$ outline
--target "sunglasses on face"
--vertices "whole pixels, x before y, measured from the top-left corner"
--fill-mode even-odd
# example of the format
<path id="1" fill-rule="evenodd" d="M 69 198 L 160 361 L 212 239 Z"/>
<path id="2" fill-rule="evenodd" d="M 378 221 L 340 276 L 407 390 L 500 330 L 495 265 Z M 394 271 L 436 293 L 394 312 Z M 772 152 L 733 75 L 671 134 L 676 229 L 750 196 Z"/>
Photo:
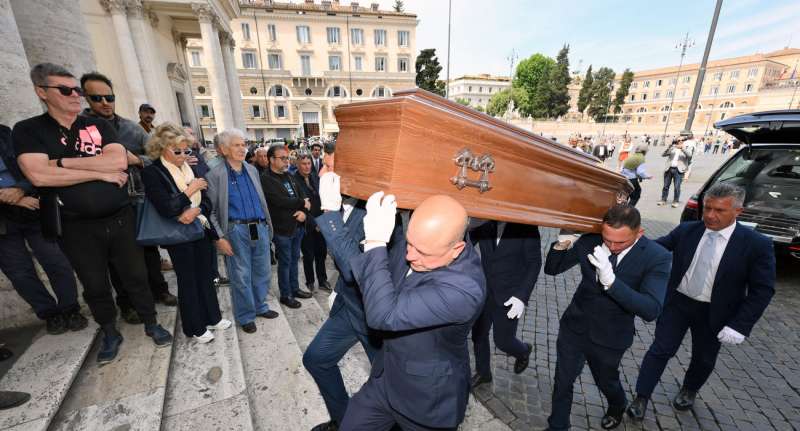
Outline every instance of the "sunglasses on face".
<path id="1" fill-rule="evenodd" d="M 192 150 L 187 148 L 183 150 L 177 149 L 172 150 L 173 154 L 176 156 L 186 155 L 187 156 L 192 154 Z"/>
<path id="2" fill-rule="evenodd" d="M 57 86 L 38 86 L 41 88 L 52 88 L 57 89 L 62 96 L 70 96 L 74 92 L 79 96 L 83 96 L 84 92 L 82 88 L 78 87 L 71 87 L 63 85 L 59 85 Z"/>
<path id="3" fill-rule="evenodd" d="M 106 102 L 110 103 L 114 103 L 115 99 L 115 95 L 113 94 L 109 94 L 111 95 L 89 95 L 87 96 L 90 101 L 96 103 L 100 103 L 104 98 Z"/>

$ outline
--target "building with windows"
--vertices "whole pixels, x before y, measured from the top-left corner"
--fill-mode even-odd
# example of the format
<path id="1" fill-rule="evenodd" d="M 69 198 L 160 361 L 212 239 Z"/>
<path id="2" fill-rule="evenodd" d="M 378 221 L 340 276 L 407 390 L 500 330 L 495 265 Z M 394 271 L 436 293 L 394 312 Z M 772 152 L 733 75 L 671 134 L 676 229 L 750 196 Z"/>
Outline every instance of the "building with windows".
<path id="1" fill-rule="evenodd" d="M 415 14 L 380 10 L 377 2 L 365 7 L 354 1 L 346 5 L 339 2 L 306 0 L 302 2 L 286 3 L 263 0 L 240 0 L 241 15 L 231 21 L 233 53 L 237 82 L 230 82 L 229 88 L 240 94 L 246 132 L 253 140 L 336 134 L 338 129 L 333 110 L 339 104 L 390 96 L 396 91 L 415 87 L 415 35 L 417 19 Z M 203 40 L 189 39 L 186 48 L 192 85 L 192 96 L 205 136 L 213 135 L 219 127 L 216 92 L 209 84 L 213 75 L 205 61 L 207 54 Z"/>
<path id="2" fill-rule="evenodd" d="M 510 87 L 511 81 L 509 77 L 499 76 L 492 76 L 488 74 L 480 74 L 478 75 L 467 75 L 450 80 L 448 97 L 453 100 L 460 99 L 469 103 L 471 107 L 485 109 L 491 97 L 506 88 Z"/>
<path id="3" fill-rule="evenodd" d="M 694 125 L 704 128 L 722 119 L 750 112 L 777 109 L 788 109 L 791 102 L 796 109 L 800 98 L 795 90 L 798 84 L 800 49 L 787 48 L 773 52 L 711 61 L 708 62 L 695 117 Z M 682 67 L 675 66 L 634 72 L 635 76 L 621 114 L 617 114 L 621 123 L 651 125 L 670 123 L 681 126 L 685 123 L 698 74 L 699 64 L 689 64 Z"/>

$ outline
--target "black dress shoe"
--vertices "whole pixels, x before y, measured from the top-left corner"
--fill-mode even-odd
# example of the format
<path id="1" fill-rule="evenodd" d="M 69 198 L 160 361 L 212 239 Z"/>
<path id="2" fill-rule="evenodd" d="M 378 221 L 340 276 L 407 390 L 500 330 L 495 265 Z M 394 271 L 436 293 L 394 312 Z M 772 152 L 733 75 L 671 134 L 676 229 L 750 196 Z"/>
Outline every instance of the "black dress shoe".
<path id="1" fill-rule="evenodd" d="M 279 315 L 278 313 L 272 310 L 268 310 L 265 312 L 257 314 L 258 317 L 260 317 L 268 319 L 273 319 L 278 317 Z"/>
<path id="2" fill-rule="evenodd" d="M 0 361 L 3 361 L 8 359 L 12 357 L 14 353 L 10 350 L 6 348 L 2 347 L 0 347 Z"/>
<path id="3" fill-rule="evenodd" d="M 679 392 L 673 400 L 673 407 L 678 410 L 683 411 L 691 409 L 693 406 L 696 395 L 696 392 L 683 388 L 681 388 Z"/>
<path id="4" fill-rule="evenodd" d="M 157 301 L 167 306 L 177 306 L 178 302 L 177 297 L 168 292 L 164 292 L 162 293 L 157 295 Z"/>
<path id="5" fill-rule="evenodd" d="M 63 315 L 59 314 L 50 317 L 46 319 L 46 333 L 53 335 L 58 335 L 67 332 L 67 324 L 65 319 Z"/>
<path id="6" fill-rule="evenodd" d="M 0 391 L 0 410 L 10 409 L 24 404 L 29 401 L 31 397 L 30 394 L 22 392 L 6 391 Z"/>
<path id="7" fill-rule="evenodd" d="M 624 410 L 625 409 L 621 409 L 613 412 L 609 409 L 604 416 L 601 421 L 601 428 L 608 430 L 613 429 L 617 427 L 621 424 Z"/>
<path id="8" fill-rule="evenodd" d="M 338 431 L 338 425 L 335 421 L 331 420 L 331 421 L 314 426 L 311 431 Z"/>
<path id="9" fill-rule="evenodd" d="M 303 299 L 307 299 L 312 297 L 312 294 L 309 292 L 298 289 L 294 294 L 295 297 Z"/>
<path id="10" fill-rule="evenodd" d="M 474 389 L 480 385 L 486 383 L 490 383 L 492 380 L 492 376 L 484 376 L 480 374 L 477 373 L 472 377 L 471 381 L 471 385 L 472 389 Z"/>
<path id="11" fill-rule="evenodd" d="M 133 308 L 120 308 L 120 314 L 124 321 L 129 324 L 141 324 L 143 323 L 138 314 Z"/>
<path id="12" fill-rule="evenodd" d="M 524 343 L 528 351 L 526 355 L 522 358 L 517 358 L 514 365 L 514 374 L 520 374 L 528 367 L 529 363 L 530 356 L 532 352 L 532 345 L 529 343 Z"/>
<path id="13" fill-rule="evenodd" d="M 67 328 L 71 331 L 79 331 L 86 328 L 88 325 L 88 321 L 79 311 L 75 311 L 66 315 L 66 324 Z"/>
<path id="14" fill-rule="evenodd" d="M 247 333 L 255 333 L 257 330 L 256 324 L 254 322 L 250 322 L 241 326 L 243 331 Z"/>
<path id="15" fill-rule="evenodd" d="M 637 396 L 627 409 L 627 413 L 630 418 L 636 421 L 640 421 L 643 420 L 647 409 L 648 398 L 640 396 Z"/>
<path id="16" fill-rule="evenodd" d="M 313 292 L 315 290 L 315 286 L 313 282 L 309 282 L 311 283 L 306 283 L 306 287 L 309 292 Z"/>
<path id="17" fill-rule="evenodd" d="M 298 301 L 292 298 L 285 297 L 281 297 L 279 301 L 281 304 L 285 305 L 290 308 L 300 308 L 302 304 Z"/>
<path id="18" fill-rule="evenodd" d="M 330 292 L 332 291 L 332 288 L 329 282 L 327 281 L 323 281 L 319 283 L 320 290 L 321 289 Z"/>

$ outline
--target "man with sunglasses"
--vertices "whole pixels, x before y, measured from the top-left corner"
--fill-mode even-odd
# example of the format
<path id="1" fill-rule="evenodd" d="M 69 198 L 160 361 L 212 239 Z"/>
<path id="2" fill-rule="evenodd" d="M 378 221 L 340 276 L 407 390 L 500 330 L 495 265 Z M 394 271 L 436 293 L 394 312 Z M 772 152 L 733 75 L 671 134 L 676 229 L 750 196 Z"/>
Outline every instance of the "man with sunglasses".
<path id="1" fill-rule="evenodd" d="M 83 91 L 72 74 L 61 66 L 43 62 L 31 69 L 31 78 L 37 95 L 47 107 L 47 113 L 17 123 L 11 135 L 20 167 L 32 184 L 39 188 L 48 205 L 42 204 L 43 215 L 52 234 L 59 235 L 59 244 L 75 270 L 83 286 L 85 299 L 95 319 L 104 331 L 97 359 L 100 364 L 114 361 L 123 339 L 115 325 L 116 311 L 107 273 L 109 263 L 115 266 L 137 313 L 145 324 L 145 332 L 160 348 L 172 344 L 172 335 L 158 324 L 152 295 L 147 287 L 146 269 L 141 248 L 136 244 L 135 219 L 126 188 L 128 160 L 126 150 L 118 141 L 116 130 L 106 121 L 99 118 L 80 116 Z"/>
<path id="2" fill-rule="evenodd" d="M 141 169 L 152 162 L 145 154 L 145 146 L 150 136 L 136 123 L 120 116 L 115 111 L 115 97 L 112 83 L 109 78 L 97 72 L 91 72 L 81 76 L 80 81 L 89 108 L 83 110 L 82 115 L 107 120 L 117 132 L 117 141 L 124 146 L 127 152 L 128 168 L 128 193 L 133 205 L 141 204 L 144 199 L 144 187 L 141 177 Z M 168 291 L 168 285 L 161 272 L 161 258 L 157 246 L 143 247 L 149 286 L 154 299 L 168 306 L 177 306 L 177 298 Z M 127 294 L 123 289 L 118 271 L 111 265 L 109 269 L 112 284 L 116 293 L 116 303 L 124 320 L 131 324 L 140 324 L 141 320 L 135 311 Z"/>

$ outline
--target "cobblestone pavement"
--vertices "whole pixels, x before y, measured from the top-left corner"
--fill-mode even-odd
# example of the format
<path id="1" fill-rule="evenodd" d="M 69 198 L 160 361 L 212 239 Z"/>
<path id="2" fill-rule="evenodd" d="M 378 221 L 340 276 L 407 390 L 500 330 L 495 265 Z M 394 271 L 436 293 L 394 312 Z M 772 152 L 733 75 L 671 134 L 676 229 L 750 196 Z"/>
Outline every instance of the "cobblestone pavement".
<path id="1" fill-rule="evenodd" d="M 749 338 L 739 346 L 723 346 L 714 373 L 700 392 L 693 411 L 679 412 L 671 407 L 671 399 L 679 388 L 690 359 L 690 336 L 686 337 L 678 355 L 671 360 L 655 391 L 645 420 L 637 425 L 626 419 L 618 429 L 657 430 L 800 430 L 800 263 L 783 255 L 778 262 L 778 282 L 773 300 Z M 518 337 L 534 346 L 529 368 L 519 376 L 513 373 L 513 360 L 497 349 L 492 356 L 494 382 L 479 387 L 475 395 L 500 418 L 516 430 L 544 429 L 549 414 L 556 355 L 556 340 L 559 328 L 559 319 L 571 299 L 580 278 L 577 267 L 556 277 L 547 276 L 541 273 L 525 314 L 518 329 Z M 651 205 L 660 193 L 661 181 L 658 177 L 662 161 L 657 156 L 647 158 L 656 179 L 645 183 L 641 206 L 647 237 L 654 238 L 666 234 L 679 222 L 680 210 Z M 606 406 L 587 366 L 576 384 L 571 423 L 576 430 L 599 429 Z M 635 344 L 626 352 L 621 365 L 621 380 L 631 400 L 641 361 L 653 338 L 655 323 L 647 323 L 637 318 Z M 685 184 L 682 200 L 691 195 L 724 159 L 717 156 L 702 158 L 691 181 Z M 542 229 L 542 247 L 547 248 L 557 235 L 555 229 Z"/>

